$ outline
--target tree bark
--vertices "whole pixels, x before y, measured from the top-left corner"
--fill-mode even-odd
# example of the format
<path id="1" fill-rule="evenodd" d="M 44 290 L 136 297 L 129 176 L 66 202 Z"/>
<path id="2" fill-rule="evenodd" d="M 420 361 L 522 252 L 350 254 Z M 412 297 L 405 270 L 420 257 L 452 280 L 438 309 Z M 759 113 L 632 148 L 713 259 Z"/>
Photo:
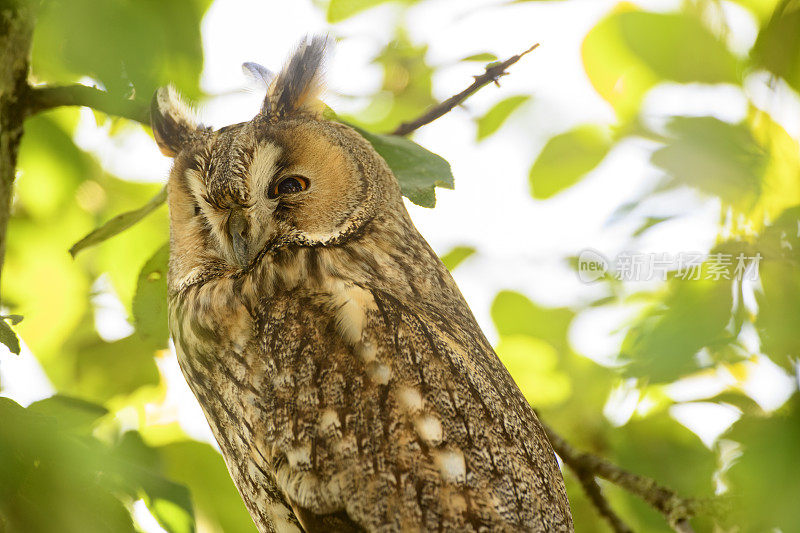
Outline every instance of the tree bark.
<path id="1" fill-rule="evenodd" d="M 16 170 L 18 151 L 23 132 L 23 124 L 25 117 L 25 108 L 23 100 L 28 89 L 27 80 L 33 25 L 33 4 L 24 0 L 0 0 L 0 270 L 1 272 L 6 248 L 6 232 L 10 214 Z"/>

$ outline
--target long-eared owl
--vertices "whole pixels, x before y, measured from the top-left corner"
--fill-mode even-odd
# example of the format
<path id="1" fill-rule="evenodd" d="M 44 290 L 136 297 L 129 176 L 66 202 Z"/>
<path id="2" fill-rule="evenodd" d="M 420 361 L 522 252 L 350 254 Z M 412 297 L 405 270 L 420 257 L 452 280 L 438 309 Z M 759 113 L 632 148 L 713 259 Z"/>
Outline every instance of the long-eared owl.
<path id="1" fill-rule="evenodd" d="M 415 228 L 405 208 L 396 177 L 369 143 L 350 127 L 323 118 L 319 97 L 325 38 L 302 42 L 270 86 L 260 112 L 250 121 L 213 130 L 199 125 L 172 88 L 158 90 L 152 104 L 152 123 L 157 144 L 175 160 L 167 186 L 171 229 L 168 287 L 170 328 L 182 370 L 206 415 L 232 477 L 260 531 L 572 531 L 572 521 L 561 474 L 554 453 L 535 414 L 486 339 L 447 269 Z"/>

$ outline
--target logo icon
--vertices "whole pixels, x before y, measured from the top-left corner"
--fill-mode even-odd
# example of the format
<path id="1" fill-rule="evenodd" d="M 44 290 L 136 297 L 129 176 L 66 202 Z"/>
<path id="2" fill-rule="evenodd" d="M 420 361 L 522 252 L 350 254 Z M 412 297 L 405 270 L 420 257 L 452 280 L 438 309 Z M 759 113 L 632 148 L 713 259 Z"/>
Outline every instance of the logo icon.
<path id="1" fill-rule="evenodd" d="M 586 283 L 591 283 L 603 277 L 609 271 L 609 262 L 602 254 L 595 250 L 591 249 L 584 249 L 579 253 L 577 265 L 578 266 L 577 275 L 581 282 Z"/>

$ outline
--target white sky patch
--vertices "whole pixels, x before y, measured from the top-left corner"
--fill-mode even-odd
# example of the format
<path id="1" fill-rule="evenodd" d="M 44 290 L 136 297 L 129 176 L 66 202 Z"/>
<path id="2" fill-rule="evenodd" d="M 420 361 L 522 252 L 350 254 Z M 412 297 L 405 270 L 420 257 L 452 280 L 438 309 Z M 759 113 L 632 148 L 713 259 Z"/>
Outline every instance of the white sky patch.
<path id="1" fill-rule="evenodd" d="M 673 418 L 696 434 L 709 449 L 713 449 L 715 441 L 740 418 L 741 412 L 732 406 L 707 402 L 694 402 L 677 404 L 670 407 L 669 412 Z"/>
<path id="2" fill-rule="evenodd" d="M 93 284 L 91 301 L 94 311 L 95 328 L 102 339 L 108 342 L 112 342 L 126 337 L 134 333 L 134 328 L 128 321 L 127 311 L 115 292 L 111 283 L 106 274 L 102 274 Z"/>
<path id="3" fill-rule="evenodd" d="M 641 395 L 641 391 L 637 388 L 637 379 L 627 379 L 622 381 L 616 386 L 611 391 L 603 409 L 603 414 L 613 426 L 617 427 L 625 425 L 630 419 L 636 411 Z"/>
<path id="4" fill-rule="evenodd" d="M 131 181 L 140 182 L 165 182 L 173 160 L 162 155 L 154 141 L 141 126 L 133 122 L 125 124 L 122 129 L 114 135 L 110 134 L 112 127 L 110 119 L 98 127 L 94 113 L 89 108 L 81 108 L 79 122 L 73 139 L 78 147 L 93 154 L 104 170 L 115 176 Z"/>
<path id="5" fill-rule="evenodd" d="M 166 384 L 166 396 L 163 403 L 158 409 L 158 413 L 148 412 L 149 416 L 156 416 L 160 418 L 160 423 L 167 423 L 176 420 L 187 435 L 196 440 L 209 443 L 219 451 L 219 447 L 213 435 L 203 412 L 197 400 L 185 380 L 178 363 L 174 345 L 170 338 L 169 347 L 169 355 L 155 359 L 162 379 Z"/>
<path id="6" fill-rule="evenodd" d="M 10 352 L 4 345 L 0 345 L 0 395 L 11 399 L 25 407 L 36 401 L 49 397 L 55 393 L 55 389 L 47 377 L 38 361 L 21 338 L 20 340 L 21 352 L 19 356 Z"/>
<path id="7" fill-rule="evenodd" d="M 133 516 L 137 524 L 143 533 L 167 533 L 167 531 L 162 527 L 151 513 L 143 499 L 140 499 L 133 502 Z"/>
<path id="8" fill-rule="evenodd" d="M 783 405 L 797 389 L 797 380 L 765 356 L 759 355 L 755 360 L 744 363 L 747 367 L 747 376 L 741 385 L 741 389 L 757 403 L 763 409 L 768 412 L 773 411 Z"/>

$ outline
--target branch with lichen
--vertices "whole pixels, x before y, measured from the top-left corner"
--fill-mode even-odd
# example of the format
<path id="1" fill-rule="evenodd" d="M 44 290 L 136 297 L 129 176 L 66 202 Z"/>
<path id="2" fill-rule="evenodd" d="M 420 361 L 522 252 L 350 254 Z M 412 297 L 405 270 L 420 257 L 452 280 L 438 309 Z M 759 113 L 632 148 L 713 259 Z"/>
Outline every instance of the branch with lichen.
<path id="1" fill-rule="evenodd" d="M 615 532 L 624 533 L 632 531 L 611 508 L 597 482 L 597 478 L 602 478 L 624 489 L 640 498 L 662 514 L 672 529 L 679 533 L 692 533 L 690 519 L 703 511 L 715 512 L 716 502 L 689 498 L 683 498 L 674 491 L 660 485 L 653 479 L 630 472 L 598 456 L 577 450 L 543 422 L 544 429 L 555 451 L 566 465 L 575 475 L 590 500 L 600 513 L 609 523 Z"/>

